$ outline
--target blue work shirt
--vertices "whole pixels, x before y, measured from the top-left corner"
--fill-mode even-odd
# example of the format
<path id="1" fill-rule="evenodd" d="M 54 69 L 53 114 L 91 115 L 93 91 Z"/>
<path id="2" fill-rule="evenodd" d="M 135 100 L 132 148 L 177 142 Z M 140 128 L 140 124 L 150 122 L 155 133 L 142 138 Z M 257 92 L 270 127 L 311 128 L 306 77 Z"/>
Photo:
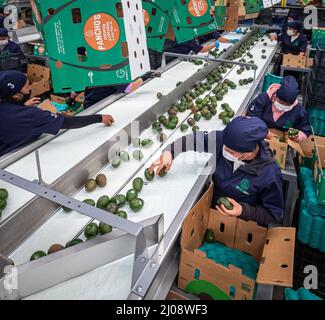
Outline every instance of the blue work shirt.
<path id="1" fill-rule="evenodd" d="M 291 37 L 286 34 L 287 33 L 281 33 L 283 34 L 279 35 L 278 39 L 282 44 L 282 48 L 281 52 L 284 54 L 290 54 L 297 55 L 302 52 L 305 52 L 307 48 L 308 42 L 306 36 L 302 33 L 300 33 L 299 37 L 293 41 L 291 41 Z"/>
<path id="2" fill-rule="evenodd" d="M 6 52 L 15 54 L 16 53 L 22 53 L 21 49 L 19 45 L 9 40 L 8 44 L 1 50 L 1 53 L 5 53 Z"/>
<path id="3" fill-rule="evenodd" d="M 299 104 L 289 111 L 284 113 L 281 117 L 274 121 L 273 117 L 272 106 L 273 104 L 267 93 L 263 92 L 254 99 L 249 106 L 247 113 L 247 116 L 253 117 L 257 117 L 263 120 L 269 128 L 273 128 L 282 131 L 286 131 L 290 128 L 294 128 L 298 129 L 303 132 L 308 136 L 311 134 L 311 127 L 309 123 L 309 119 L 308 114 L 303 106 Z"/>
<path id="4" fill-rule="evenodd" d="M 210 40 L 213 40 L 213 38 L 216 42 L 221 36 L 221 34 L 217 31 L 215 31 L 215 32 L 204 35 L 203 35 L 199 37 L 198 38 L 199 43 L 202 44 Z"/>
<path id="5" fill-rule="evenodd" d="M 129 85 L 120 85 L 116 86 L 99 87 L 95 88 L 86 88 L 85 91 L 85 95 L 84 108 L 86 109 L 97 103 L 110 96 L 114 94 L 123 93 L 127 87 Z"/>
<path id="6" fill-rule="evenodd" d="M 22 105 L 20 105 L 10 101 L 2 101 L 0 104 L 0 156 L 2 156 L 9 152 L 25 145 L 37 138 L 44 133 L 52 134 L 54 135 L 58 133 L 62 126 L 65 117 L 61 115 L 55 115 L 47 111 L 44 111 L 35 107 L 29 107 Z"/>
<path id="7" fill-rule="evenodd" d="M 214 170 L 212 174 L 214 185 L 214 190 L 212 202 L 213 209 L 220 197 L 228 197 L 233 199 L 241 204 L 245 210 L 242 218 L 246 220 L 255 220 L 261 225 L 268 225 L 268 221 L 272 220 L 273 223 L 279 223 L 283 218 L 284 205 L 282 183 L 282 175 L 270 152 L 266 147 L 264 141 L 260 145 L 260 151 L 257 157 L 251 161 L 248 161 L 233 173 L 233 162 L 229 161 L 223 157 L 223 131 L 214 131 L 210 132 L 199 132 L 193 135 L 184 136 L 180 138 L 166 148 L 172 152 L 174 159 L 179 153 L 191 150 L 199 152 L 212 152 L 209 148 L 215 147 L 213 154 Z M 266 218 L 270 215 L 270 219 Z"/>
<path id="8" fill-rule="evenodd" d="M 4 23 L 5 17 L 4 16 L 0 16 L 0 28 L 6 28 L 4 27 Z"/>

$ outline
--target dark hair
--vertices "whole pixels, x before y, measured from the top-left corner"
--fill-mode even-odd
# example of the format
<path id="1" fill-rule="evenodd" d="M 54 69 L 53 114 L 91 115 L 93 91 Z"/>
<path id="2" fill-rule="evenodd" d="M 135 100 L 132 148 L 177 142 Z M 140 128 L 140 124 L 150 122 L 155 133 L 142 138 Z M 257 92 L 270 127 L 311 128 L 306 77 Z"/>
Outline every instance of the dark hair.
<path id="1" fill-rule="evenodd" d="M 0 7 L 0 14 L 4 14 L 4 7 Z"/>

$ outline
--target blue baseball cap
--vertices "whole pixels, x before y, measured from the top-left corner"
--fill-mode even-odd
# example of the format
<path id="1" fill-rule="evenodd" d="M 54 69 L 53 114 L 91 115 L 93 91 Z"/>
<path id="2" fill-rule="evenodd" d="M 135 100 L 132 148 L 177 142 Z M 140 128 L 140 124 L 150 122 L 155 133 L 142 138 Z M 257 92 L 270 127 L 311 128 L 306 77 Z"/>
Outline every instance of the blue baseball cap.
<path id="1" fill-rule="evenodd" d="M 26 75 L 24 73 L 16 71 L 8 70 L 10 71 L 4 71 L 0 72 L 0 97 L 4 98 L 7 97 L 12 97 L 22 89 L 28 80 Z"/>
<path id="2" fill-rule="evenodd" d="M 299 94 L 299 85 L 297 81 L 294 77 L 289 75 L 289 76 L 284 77 L 281 82 L 281 85 L 277 92 L 276 91 L 276 96 L 283 101 L 289 104 L 290 104 L 294 103 L 297 98 Z"/>
<path id="3" fill-rule="evenodd" d="M 8 37 L 8 30 L 4 28 L 0 28 L 0 37 Z"/>
<path id="4" fill-rule="evenodd" d="M 289 22 L 287 26 L 289 26 L 287 27 L 295 30 L 300 31 L 301 31 L 303 26 L 302 23 L 302 22 L 295 20 L 290 22 Z"/>
<path id="5" fill-rule="evenodd" d="M 227 147 L 235 151 L 240 152 L 251 152 L 255 150 L 257 145 L 266 138 L 268 133 L 268 129 L 264 121 L 256 117 L 250 117 L 240 116 L 233 119 L 227 126 L 224 130 L 223 135 L 223 144 Z"/>

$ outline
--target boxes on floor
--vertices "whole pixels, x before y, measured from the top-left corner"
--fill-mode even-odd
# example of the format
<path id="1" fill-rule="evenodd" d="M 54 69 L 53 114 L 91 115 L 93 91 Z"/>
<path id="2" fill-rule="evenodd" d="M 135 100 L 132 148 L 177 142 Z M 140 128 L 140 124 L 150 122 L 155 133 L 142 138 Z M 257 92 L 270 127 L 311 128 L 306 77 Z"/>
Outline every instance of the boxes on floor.
<path id="1" fill-rule="evenodd" d="M 282 61 L 283 66 L 298 68 L 305 68 L 306 64 L 306 57 L 304 56 L 288 54 L 284 54 L 283 57 L 283 63 Z"/>
<path id="2" fill-rule="evenodd" d="M 39 96 L 40 95 L 46 92 L 50 91 L 50 69 L 36 64 L 29 64 L 27 67 L 27 75 L 30 82 L 31 90 L 31 97 Z"/>
<path id="3" fill-rule="evenodd" d="M 35 16 L 39 19 L 44 40 L 49 56 L 54 92 L 63 93 L 61 92 L 81 91 L 86 87 L 90 87 L 128 83 L 149 71 L 150 66 L 141 0 L 111 0 L 108 5 L 106 0 L 87 1 L 81 0 L 70 1 L 66 0 L 38 0 L 36 5 L 32 6 Z"/>
<path id="4" fill-rule="evenodd" d="M 257 284 L 292 287 L 293 275 L 293 266 L 295 239 L 295 228 L 287 228 L 277 227 L 266 229 L 251 221 L 247 222 L 235 217 L 225 216 L 210 208 L 213 192 L 213 184 L 208 190 L 185 218 L 182 229 L 181 244 L 181 254 L 179 270 L 178 287 L 183 290 L 196 294 L 209 294 L 213 299 L 216 292 L 223 292 L 225 298 L 230 297 L 235 300 L 253 299 L 255 286 Z M 226 267 L 206 257 L 206 253 L 198 250 L 204 241 L 205 231 L 208 229 L 213 230 L 217 241 L 231 248 L 237 249 L 252 256 L 260 262 L 256 281 L 244 275 L 241 269 L 232 265 Z"/>
<path id="5" fill-rule="evenodd" d="M 299 143 L 292 140 L 288 138 L 286 133 L 275 129 L 268 130 L 272 133 L 272 138 L 266 140 L 268 143 L 280 168 L 283 169 L 285 168 L 286 161 L 288 149 L 289 146 L 296 150 L 301 156 L 305 157 L 309 155 L 309 150 L 307 154 L 307 152 L 313 144 L 312 140 L 313 138 L 312 136 L 306 141 L 299 142 Z"/>

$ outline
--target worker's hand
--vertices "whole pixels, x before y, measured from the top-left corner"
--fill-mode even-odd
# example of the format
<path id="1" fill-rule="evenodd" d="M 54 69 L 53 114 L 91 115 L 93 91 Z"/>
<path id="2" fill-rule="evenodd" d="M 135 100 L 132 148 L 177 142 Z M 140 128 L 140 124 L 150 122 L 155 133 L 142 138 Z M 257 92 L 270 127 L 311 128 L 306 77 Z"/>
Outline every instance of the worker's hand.
<path id="1" fill-rule="evenodd" d="M 36 97 L 32 98 L 28 100 L 24 103 L 25 106 L 32 107 L 38 106 L 41 102 L 41 99 L 39 97 Z"/>
<path id="2" fill-rule="evenodd" d="M 292 137 L 290 137 L 288 138 L 296 142 L 300 142 L 304 141 L 308 139 L 307 135 L 304 132 L 300 131 L 299 130 L 298 134 Z"/>
<path id="3" fill-rule="evenodd" d="M 226 209 L 224 205 L 218 206 L 216 206 L 216 210 L 223 215 L 228 216 L 238 217 L 239 216 L 242 214 L 243 209 L 242 207 L 238 202 L 231 198 L 227 198 L 232 205 L 233 205 L 233 209 L 231 210 Z"/>
<path id="4" fill-rule="evenodd" d="M 272 41 L 276 41 L 278 39 L 278 35 L 275 33 L 270 33 L 269 36 L 271 40 Z"/>
<path id="5" fill-rule="evenodd" d="M 216 41 L 215 43 L 215 47 L 217 50 L 220 46 L 220 45 L 219 41 Z"/>
<path id="6" fill-rule="evenodd" d="M 242 32 L 243 31 L 239 28 L 235 31 L 237 34 L 241 34 Z"/>
<path id="7" fill-rule="evenodd" d="M 154 171 L 156 167 L 158 168 L 156 174 L 158 176 L 161 170 L 165 167 L 166 172 L 170 171 L 173 161 L 173 157 L 170 151 L 165 151 L 160 157 L 160 158 L 153 162 L 150 168 L 149 167 L 149 172 L 151 175 Z"/>
<path id="8" fill-rule="evenodd" d="M 103 122 L 106 126 L 110 126 L 115 122 L 112 116 L 110 115 L 102 115 L 102 124 Z"/>
<path id="9" fill-rule="evenodd" d="M 238 42 L 240 40 L 236 39 L 232 39 L 231 38 L 230 43 L 234 44 Z"/>

